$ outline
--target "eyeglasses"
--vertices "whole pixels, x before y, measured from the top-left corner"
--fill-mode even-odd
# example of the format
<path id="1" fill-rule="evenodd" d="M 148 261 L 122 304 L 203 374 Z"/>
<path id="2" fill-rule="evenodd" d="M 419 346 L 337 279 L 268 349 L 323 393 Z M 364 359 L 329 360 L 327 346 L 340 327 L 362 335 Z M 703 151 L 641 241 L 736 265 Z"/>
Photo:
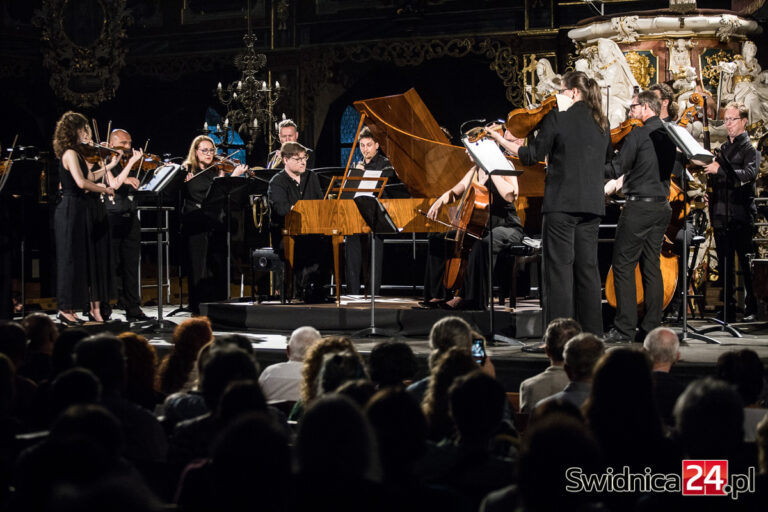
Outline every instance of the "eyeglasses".
<path id="1" fill-rule="evenodd" d="M 630 104 L 629 108 L 631 109 L 629 110 L 635 109 L 633 108 L 638 107 L 642 105 L 643 104 L 637 103 L 633 103 L 635 104 Z"/>
<path id="2" fill-rule="evenodd" d="M 213 154 L 217 151 L 213 148 L 208 148 L 202 149 L 198 148 L 197 152 L 198 151 L 204 154 Z"/>
<path id="3" fill-rule="evenodd" d="M 733 122 L 739 121 L 743 118 L 739 117 L 728 117 L 724 118 L 724 123 Z"/>
<path id="4" fill-rule="evenodd" d="M 308 161 L 308 157 L 306 156 L 302 157 L 294 156 L 289 158 L 290 159 L 299 162 L 306 162 Z"/>

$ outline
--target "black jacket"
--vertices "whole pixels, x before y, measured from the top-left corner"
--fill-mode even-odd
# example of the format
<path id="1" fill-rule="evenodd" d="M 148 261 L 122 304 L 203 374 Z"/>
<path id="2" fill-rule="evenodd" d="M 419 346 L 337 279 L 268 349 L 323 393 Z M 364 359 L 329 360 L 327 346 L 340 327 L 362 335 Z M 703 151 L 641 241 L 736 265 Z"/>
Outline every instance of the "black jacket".
<path id="1" fill-rule="evenodd" d="M 720 168 L 716 175 L 709 175 L 708 182 L 712 188 L 712 192 L 710 196 L 710 214 L 712 218 L 713 226 L 722 225 L 727 219 L 734 222 L 751 223 L 756 215 L 756 209 L 754 201 L 755 193 L 755 183 L 760 164 L 760 153 L 751 145 L 747 132 L 743 132 L 732 141 L 729 140 L 722 144 L 717 158 Z"/>

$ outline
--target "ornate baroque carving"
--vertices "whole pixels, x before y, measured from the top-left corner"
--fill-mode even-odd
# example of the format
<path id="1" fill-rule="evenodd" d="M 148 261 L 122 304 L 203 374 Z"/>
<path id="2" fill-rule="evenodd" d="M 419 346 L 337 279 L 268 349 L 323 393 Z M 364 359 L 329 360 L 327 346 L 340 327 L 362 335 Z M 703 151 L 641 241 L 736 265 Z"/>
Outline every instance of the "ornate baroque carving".
<path id="1" fill-rule="evenodd" d="M 720 27 L 717 30 L 715 35 L 718 37 L 721 42 L 726 42 L 736 33 L 739 26 L 739 18 L 733 15 L 723 14 L 719 22 Z"/>
<path id="2" fill-rule="evenodd" d="M 716 91 L 720 81 L 720 71 L 719 62 L 731 62 L 734 58 L 734 53 L 730 50 L 724 50 L 720 50 L 710 51 L 706 50 L 700 54 L 700 59 L 704 60 L 700 64 L 701 76 L 704 85 L 711 91 Z"/>
<path id="3" fill-rule="evenodd" d="M 637 41 L 638 37 L 638 32 L 637 32 L 639 16 L 635 15 L 633 16 L 615 17 L 611 19 L 611 25 L 618 35 L 618 42 L 623 43 L 633 43 Z"/>
<path id="4" fill-rule="evenodd" d="M 33 21 L 42 31 L 43 65 L 51 71 L 50 86 L 61 99 L 80 108 L 91 108 L 113 97 L 120 83 L 118 74 L 125 64 L 126 50 L 122 43 L 126 36 L 125 28 L 133 21 L 125 7 L 127 0 L 44 0 L 41 9 L 36 11 Z"/>
<path id="5" fill-rule="evenodd" d="M 635 51 L 632 51 L 625 54 L 627 62 L 635 78 L 640 86 L 644 89 L 648 87 L 656 73 L 655 67 L 651 63 L 647 55 L 642 55 Z"/>

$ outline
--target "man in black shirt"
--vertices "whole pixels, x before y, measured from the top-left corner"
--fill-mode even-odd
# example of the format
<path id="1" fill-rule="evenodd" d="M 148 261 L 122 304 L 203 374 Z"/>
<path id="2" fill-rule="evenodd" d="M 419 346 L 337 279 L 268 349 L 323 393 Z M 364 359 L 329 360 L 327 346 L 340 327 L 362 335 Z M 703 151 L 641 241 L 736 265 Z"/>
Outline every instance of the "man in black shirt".
<path id="1" fill-rule="evenodd" d="M 388 177 L 388 185 L 394 174 L 390 161 L 379 150 L 379 146 L 369 129 L 366 127 L 361 130 L 358 140 L 358 146 L 363 156 L 362 160 L 355 163 L 354 169 L 350 169 L 349 176 L 370 177 Z M 369 243 L 368 236 L 359 235 L 349 235 L 345 237 L 345 263 L 347 294 L 360 294 L 360 277 L 363 253 L 362 246 L 363 240 Z M 382 272 L 383 250 L 383 240 L 377 236 L 375 240 L 376 261 L 375 294 L 379 293 Z M 349 186 L 355 186 L 359 183 L 355 181 Z"/>
<path id="2" fill-rule="evenodd" d="M 645 313 L 639 327 L 638 337 L 640 341 L 661 322 L 663 299 L 663 285 L 660 267 L 660 255 L 664 234 L 669 223 L 671 211 L 667 198 L 669 190 L 669 178 L 676 156 L 676 147 L 667 135 L 659 117 L 661 102 L 653 91 L 644 91 L 633 98 L 629 115 L 644 122 L 643 126 L 635 129 L 626 137 L 620 152 L 606 165 L 605 176 L 616 180 L 623 175 L 623 190 L 626 201 L 617 225 L 612 264 L 613 268 L 617 305 L 614 327 L 606 334 L 605 342 L 628 342 L 635 339 L 638 322 L 635 277 L 635 267 L 640 263 L 645 302 Z"/>
<path id="3" fill-rule="evenodd" d="M 127 177 L 123 185 L 115 191 L 114 200 L 105 202 L 109 217 L 112 249 L 112 259 L 114 266 L 114 277 L 118 293 L 118 300 L 117 307 L 125 310 L 126 319 L 130 322 L 150 319 L 140 308 L 139 282 L 138 269 L 141 239 L 140 232 L 140 224 L 133 194 L 139 185 L 138 177 Z M 132 148 L 132 137 L 126 130 L 116 129 L 110 134 L 109 143 L 112 148 L 130 152 Z M 115 176 L 119 176 L 123 170 L 122 165 L 116 165 L 110 172 Z"/>
<path id="4" fill-rule="evenodd" d="M 730 306 L 735 306 L 734 291 L 734 252 L 738 256 L 746 293 L 745 304 L 745 320 L 754 319 L 756 304 L 747 254 L 755 252 L 752 241 L 756 211 L 754 199 L 755 195 L 755 182 L 760 164 L 760 153 L 752 146 L 746 129 L 749 113 L 748 107 L 741 103 L 730 103 L 725 107 L 724 120 L 728 135 L 728 140 L 721 145 L 719 154 L 715 160 L 705 168 L 712 191 L 709 198 L 710 218 L 713 227 L 720 274 L 726 277 L 726 287 L 723 301 L 728 300 L 728 317 L 735 310 Z"/>
<path id="5" fill-rule="evenodd" d="M 285 216 L 289 213 L 296 202 L 302 199 L 323 199 L 323 192 L 317 175 L 307 171 L 307 149 L 297 142 L 286 142 L 281 146 L 280 155 L 284 168 L 269 181 L 268 196 L 271 212 L 271 226 L 274 240 L 278 240 L 282 252 L 282 230 Z M 326 255 L 326 244 L 319 236 L 308 235 L 296 240 L 294 264 L 294 275 L 298 283 L 296 290 L 304 295 L 305 301 L 309 300 L 316 301 L 322 293 L 322 278 L 320 271 Z"/>

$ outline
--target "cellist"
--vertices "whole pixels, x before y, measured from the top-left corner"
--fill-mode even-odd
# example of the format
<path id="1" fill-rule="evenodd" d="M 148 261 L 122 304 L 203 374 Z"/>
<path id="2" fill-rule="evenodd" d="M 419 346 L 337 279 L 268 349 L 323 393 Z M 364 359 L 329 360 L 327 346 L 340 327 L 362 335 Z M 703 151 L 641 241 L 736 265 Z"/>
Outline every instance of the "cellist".
<path id="1" fill-rule="evenodd" d="M 454 296 L 442 285 L 446 259 L 446 251 L 451 247 L 446 243 L 446 236 L 442 234 L 430 237 L 425 276 L 425 299 L 422 304 L 428 307 L 441 307 L 447 309 L 484 309 L 488 295 L 486 284 L 488 258 L 487 249 L 490 237 L 487 233 L 482 239 L 476 239 L 471 247 L 462 284 Z M 442 207 L 461 197 L 471 182 L 487 187 L 491 198 L 491 224 L 493 231 L 493 252 L 494 258 L 508 243 L 519 243 L 523 237 L 522 224 L 516 213 L 514 202 L 519 192 L 517 178 L 508 176 L 490 176 L 474 164 L 457 184 L 440 196 L 432 205 L 427 214 L 428 219 L 436 220 Z M 466 134 L 471 138 L 477 137 L 483 129 L 475 127 Z"/>

